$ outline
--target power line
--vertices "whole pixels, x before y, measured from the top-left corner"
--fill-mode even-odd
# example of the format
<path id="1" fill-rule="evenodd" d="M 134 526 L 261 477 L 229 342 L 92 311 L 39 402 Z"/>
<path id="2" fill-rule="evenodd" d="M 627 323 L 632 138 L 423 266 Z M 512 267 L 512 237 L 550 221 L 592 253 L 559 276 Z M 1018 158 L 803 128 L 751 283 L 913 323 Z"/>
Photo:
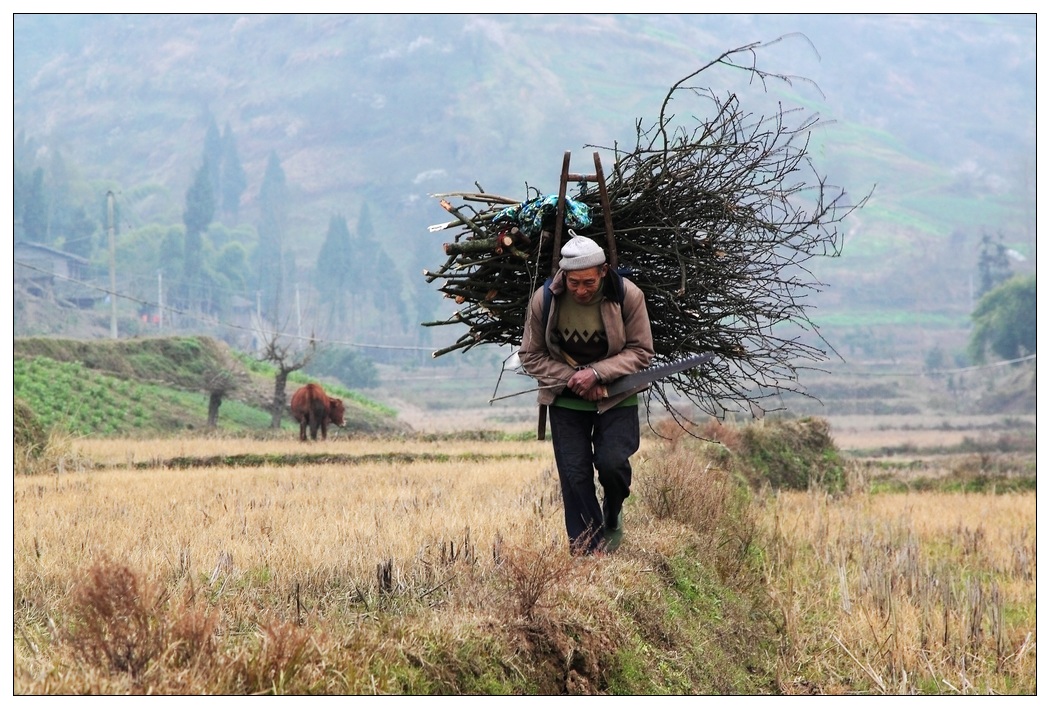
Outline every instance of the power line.
<path id="1" fill-rule="evenodd" d="M 16 260 L 15 265 L 42 273 L 115 297 L 175 314 L 217 327 L 222 327 L 256 334 L 256 329 L 232 323 L 202 314 L 189 312 L 173 307 L 134 297 L 63 275 Z M 277 336 L 290 339 L 332 345 L 340 345 L 352 347 L 391 350 L 432 352 L 434 348 L 418 346 L 375 344 L 301 336 L 297 334 L 278 332 Z"/>
<path id="2" fill-rule="evenodd" d="M 838 373 L 850 376 L 869 377 L 918 377 L 950 375 L 1004 366 L 1037 359 L 1037 354 L 1033 354 L 1014 359 L 992 363 L 952 369 L 931 370 L 916 372 L 868 372 L 852 371 Z"/>
<path id="3" fill-rule="evenodd" d="M 199 314 L 185 311 L 109 290 L 80 280 L 65 276 L 16 260 L 14 264 L 45 274 L 132 302 L 172 313 L 214 326 L 223 327 L 255 334 L 255 329 Z M 849 376 L 872 377 L 916 377 L 949 375 L 982 370 L 1035 360 L 1038 355 L 1033 354 L 1022 357 L 993 363 L 959 368 L 910 372 L 866 372 L 854 371 L 842 373 Z M 339 345 L 362 348 L 411 351 L 434 351 L 429 347 L 400 345 L 386 345 L 309 337 L 281 332 L 276 335 L 291 339 L 333 345 Z"/>

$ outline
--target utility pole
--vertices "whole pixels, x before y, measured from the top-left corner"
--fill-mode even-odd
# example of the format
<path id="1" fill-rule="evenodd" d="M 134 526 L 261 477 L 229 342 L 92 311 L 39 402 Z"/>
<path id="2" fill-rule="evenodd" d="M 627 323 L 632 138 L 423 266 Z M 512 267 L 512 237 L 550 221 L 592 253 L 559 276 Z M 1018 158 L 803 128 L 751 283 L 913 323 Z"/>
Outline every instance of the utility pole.
<path id="1" fill-rule="evenodd" d="M 158 333 L 163 327 L 164 312 L 162 282 L 162 271 L 158 269 L 157 273 L 158 283 Z"/>
<path id="2" fill-rule="evenodd" d="M 110 293 L 111 315 L 111 335 L 112 339 L 118 339 L 118 335 L 116 305 L 116 277 L 115 254 L 114 197 L 113 191 L 107 191 L 107 210 L 109 233 L 109 249 Z"/>
<path id="3" fill-rule="evenodd" d="M 296 283 L 295 290 L 295 297 L 297 321 L 297 335 L 298 339 L 301 347 L 302 333 L 301 311 L 300 304 L 300 292 L 298 283 Z"/>
<path id="4" fill-rule="evenodd" d="M 257 316 L 255 326 L 254 328 L 256 332 L 256 341 L 255 348 L 257 353 L 261 352 L 263 348 L 262 339 L 263 327 L 263 323 L 261 315 L 261 290 L 256 290 L 256 314 Z"/>

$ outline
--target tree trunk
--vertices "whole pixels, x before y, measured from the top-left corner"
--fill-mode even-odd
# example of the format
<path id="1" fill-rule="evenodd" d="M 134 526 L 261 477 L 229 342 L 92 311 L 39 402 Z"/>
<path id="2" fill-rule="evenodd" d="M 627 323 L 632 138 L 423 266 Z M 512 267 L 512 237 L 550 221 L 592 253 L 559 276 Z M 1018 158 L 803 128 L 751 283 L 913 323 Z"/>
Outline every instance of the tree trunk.
<path id="1" fill-rule="evenodd" d="M 271 429 L 280 429 L 282 416 L 286 401 L 286 385 L 289 372 L 283 369 L 278 369 L 275 379 L 275 389 L 271 412 L 272 416 Z"/>
<path id="2" fill-rule="evenodd" d="M 208 427 L 213 429 L 217 427 L 218 414 L 222 401 L 223 395 L 223 391 L 212 391 L 210 393 L 208 411 Z"/>

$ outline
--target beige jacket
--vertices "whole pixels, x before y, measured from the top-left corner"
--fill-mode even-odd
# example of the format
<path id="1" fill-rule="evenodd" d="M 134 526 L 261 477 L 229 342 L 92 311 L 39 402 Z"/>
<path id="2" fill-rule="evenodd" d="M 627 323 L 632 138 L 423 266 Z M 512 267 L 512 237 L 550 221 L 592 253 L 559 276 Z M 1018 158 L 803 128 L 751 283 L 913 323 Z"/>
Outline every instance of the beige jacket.
<path id="1" fill-rule="evenodd" d="M 608 341 L 608 351 L 605 357 L 587 365 L 596 371 L 601 382 L 607 383 L 620 377 L 646 368 L 655 355 L 649 318 L 643 293 L 634 283 L 610 271 L 605 284 L 606 298 L 601 302 L 600 310 Z M 543 288 L 538 289 L 531 298 L 521 345 L 518 354 L 524 371 L 535 379 L 541 387 L 537 397 L 539 405 L 550 405 L 563 390 L 568 380 L 576 370 L 567 363 L 554 337 L 557 320 L 557 296 L 565 291 L 565 272 L 559 271 L 552 282 L 551 291 L 555 297 L 551 300 L 549 317 L 545 328 L 542 322 Z M 596 401 L 599 414 L 612 408 L 628 397 L 645 389 L 648 385 L 642 385 L 635 390 Z M 615 296 L 617 281 L 622 284 L 624 295 L 622 307 Z"/>

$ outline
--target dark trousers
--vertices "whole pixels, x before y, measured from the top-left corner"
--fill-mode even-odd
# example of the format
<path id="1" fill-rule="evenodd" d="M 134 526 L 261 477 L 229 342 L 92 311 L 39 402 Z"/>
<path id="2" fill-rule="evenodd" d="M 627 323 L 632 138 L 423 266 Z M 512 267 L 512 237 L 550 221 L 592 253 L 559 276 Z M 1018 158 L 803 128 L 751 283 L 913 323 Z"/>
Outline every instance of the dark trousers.
<path id="1" fill-rule="evenodd" d="M 572 550 L 577 553 L 589 553 L 600 547 L 604 539 L 604 525 L 614 526 L 624 502 L 630 493 L 632 469 L 628 458 L 639 449 L 640 433 L 637 405 L 615 408 L 602 414 L 591 411 L 582 411 L 555 406 L 549 406 L 553 448 L 561 485 L 567 533 Z M 604 499 L 599 505 L 594 482 L 596 468 Z"/>

